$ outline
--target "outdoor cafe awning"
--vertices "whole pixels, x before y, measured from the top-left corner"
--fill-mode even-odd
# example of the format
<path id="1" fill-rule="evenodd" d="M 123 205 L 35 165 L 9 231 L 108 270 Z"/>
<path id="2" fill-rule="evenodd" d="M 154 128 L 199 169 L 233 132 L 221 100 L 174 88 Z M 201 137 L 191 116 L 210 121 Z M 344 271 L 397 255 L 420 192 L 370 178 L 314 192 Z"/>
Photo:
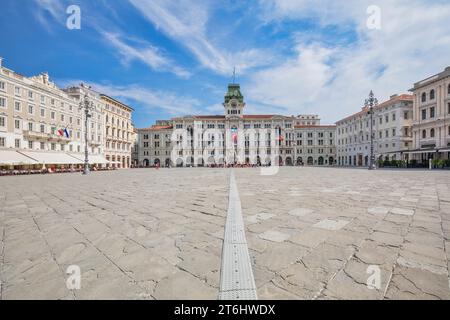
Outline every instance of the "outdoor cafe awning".
<path id="1" fill-rule="evenodd" d="M 106 164 L 110 163 L 109 161 L 105 159 L 102 155 L 88 155 L 89 164 Z M 83 164 L 84 162 L 84 155 L 80 154 L 71 154 L 71 156 L 76 158 L 82 162 Z"/>
<path id="2" fill-rule="evenodd" d="M 0 165 L 4 166 L 15 165 L 30 165 L 37 164 L 38 162 L 14 150 L 0 150 Z"/>
<path id="3" fill-rule="evenodd" d="M 78 159 L 67 154 L 62 152 L 47 152 L 25 151 L 21 151 L 20 153 L 30 158 L 34 159 L 37 163 L 44 164 L 62 165 L 79 164 L 84 163 Z"/>

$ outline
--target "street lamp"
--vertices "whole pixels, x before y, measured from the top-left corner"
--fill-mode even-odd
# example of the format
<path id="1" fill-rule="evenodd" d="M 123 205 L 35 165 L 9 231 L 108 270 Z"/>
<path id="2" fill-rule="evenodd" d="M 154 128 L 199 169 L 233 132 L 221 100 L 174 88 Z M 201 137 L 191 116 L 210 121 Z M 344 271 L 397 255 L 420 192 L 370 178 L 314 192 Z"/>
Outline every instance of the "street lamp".
<path id="1" fill-rule="evenodd" d="M 91 113 L 94 109 L 94 104 L 90 99 L 87 93 L 86 93 L 82 101 L 80 101 L 79 108 L 79 110 L 84 110 L 85 118 L 85 123 L 84 121 L 85 127 L 85 154 L 84 167 L 83 174 L 86 175 L 89 173 L 89 169 L 88 148 L 88 118 L 92 117 Z"/>
<path id="2" fill-rule="evenodd" d="M 369 170 L 373 170 L 376 169 L 375 163 L 374 146 L 373 125 L 373 121 L 374 107 L 378 106 L 378 101 L 374 96 L 374 94 L 372 90 L 371 90 L 369 95 L 369 99 L 366 99 L 365 103 L 365 107 L 369 109 L 370 119 L 370 140 L 371 146 L 370 153 L 371 151 L 370 159 Z"/>

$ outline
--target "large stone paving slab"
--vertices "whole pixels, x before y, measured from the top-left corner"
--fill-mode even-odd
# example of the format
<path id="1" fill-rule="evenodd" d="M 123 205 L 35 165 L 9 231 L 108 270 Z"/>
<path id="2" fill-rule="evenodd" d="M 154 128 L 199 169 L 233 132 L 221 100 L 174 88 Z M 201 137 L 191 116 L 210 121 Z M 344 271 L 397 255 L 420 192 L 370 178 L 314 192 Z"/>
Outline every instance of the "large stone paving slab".
<path id="1" fill-rule="evenodd" d="M 11 177 L 2 178 L 0 193 L 0 259 L 1 299 L 181 299 L 186 298 L 216 299 L 218 290 L 221 246 L 227 206 L 228 186 L 228 170 L 199 170 L 181 169 L 157 170 L 151 169 L 93 173 L 85 177 L 77 174 Z M 69 290 L 65 284 L 69 276 L 66 271 L 70 265 L 79 266 L 81 271 L 81 290 Z"/>
<path id="2" fill-rule="evenodd" d="M 260 270 L 266 270 L 271 277 L 260 284 L 256 278 L 259 297 L 267 299 L 450 299 L 449 273 L 450 201 L 450 172 L 408 171 L 377 171 L 322 168 L 281 168 L 277 175 L 261 176 L 258 170 L 235 170 L 239 188 L 256 195 L 250 198 L 241 198 L 244 217 L 250 217 L 252 223 L 246 225 L 250 252 L 254 260 L 254 267 Z M 266 221 L 251 218 L 254 214 L 250 209 L 253 205 L 272 217 Z M 374 288 L 372 280 L 373 270 L 379 271 L 379 282 Z M 283 238 L 275 231 L 289 234 L 289 238 Z M 281 244 L 273 240 L 284 240 Z"/>
<path id="3" fill-rule="evenodd" d="M 230 169 L 180 169 L 143 169 L 109 172 L 96 172 L 86 177 L 78 174 L 8 177 L 0 177 L 0 299 L 218 299 L 223 237 L 227 211 Z M 258 169 L 234 169 L 240 196 L 248 246 L 259 299 L 450 299 L 449 273 L 450 247 L 450 172 L 408 171 L 374 171 L 325 168 L 311 168 L 284 167 L 274 176 L 263 176 Z M 81 290 L 69 290 L 66 285 L 68 267 L 74 265 L 81 269 Z M 379 274 L 379 283 L 369 281 L 375 269 Z"/>

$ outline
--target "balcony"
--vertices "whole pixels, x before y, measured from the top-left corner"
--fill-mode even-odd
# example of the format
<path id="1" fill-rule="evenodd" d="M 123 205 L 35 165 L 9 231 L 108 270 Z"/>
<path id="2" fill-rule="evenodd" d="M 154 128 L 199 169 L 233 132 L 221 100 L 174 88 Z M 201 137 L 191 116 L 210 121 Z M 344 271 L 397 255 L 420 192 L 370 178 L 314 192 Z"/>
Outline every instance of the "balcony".
<path id="1" fill-rule="evenodd" d="M 28 139 L 42 140 L 47 141 L 57 141 L 63 143 L 67 143 L 71 141 L 71 139 L 66 137 L 67 136 L 62 136 L 53 134 L 49 134 L 40 132 L 28 131 L 23 131 L 23 136 Z"/>
<path id="2" fill-rule="evenodd" d="M 90 141 L 88 141 L 89 146 L 93 147 L 97 147 L 102 145 L 102 143 L 98 141 L 92 140 Z"/>

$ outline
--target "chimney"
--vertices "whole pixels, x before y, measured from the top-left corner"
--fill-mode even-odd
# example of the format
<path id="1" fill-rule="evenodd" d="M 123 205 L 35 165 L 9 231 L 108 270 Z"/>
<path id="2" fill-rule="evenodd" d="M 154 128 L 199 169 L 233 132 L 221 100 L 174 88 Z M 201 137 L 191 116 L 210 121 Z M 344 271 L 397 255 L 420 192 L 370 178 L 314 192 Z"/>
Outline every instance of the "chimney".
<path id="1" fill-rule="evenodd" d="M 44 84 L 48 84 L 49 80 L 49 76 L 47 72 L 44 72 L 42 75 L 43 80 Z"/>

